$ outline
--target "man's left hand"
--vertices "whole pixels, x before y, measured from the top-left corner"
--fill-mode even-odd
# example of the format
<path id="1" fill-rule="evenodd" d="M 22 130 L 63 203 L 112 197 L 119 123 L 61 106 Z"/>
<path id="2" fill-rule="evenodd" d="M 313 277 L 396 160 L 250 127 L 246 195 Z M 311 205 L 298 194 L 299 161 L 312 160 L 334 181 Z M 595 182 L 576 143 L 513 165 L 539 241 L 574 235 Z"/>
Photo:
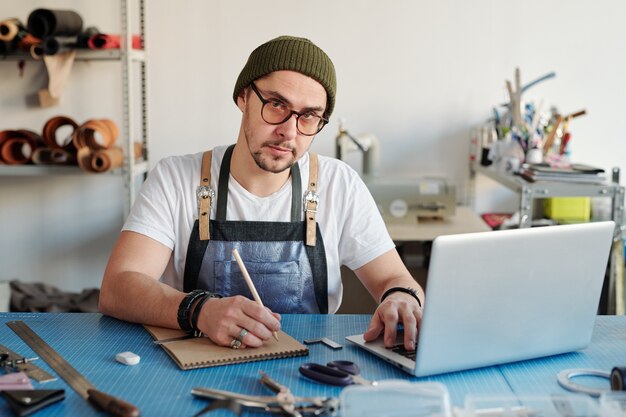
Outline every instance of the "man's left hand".
<path id="1" fill-rule="evenodd" d="M 422 316 L 422 309 L 416 300 L 411 295 L 400 292 L 396 292 L 389 295 L 378 307 L 374 313 L 368 329 L 363 336 L 365 341 L 371 341 L 377 339 L 384 330 L 384 343 L 385 347 L 391 347 L 396 345 L 397 329 L 397 324 L 402 323 L 404 327 L 404 346 L 406 350 L 415 350 L 415 343 Z"/>

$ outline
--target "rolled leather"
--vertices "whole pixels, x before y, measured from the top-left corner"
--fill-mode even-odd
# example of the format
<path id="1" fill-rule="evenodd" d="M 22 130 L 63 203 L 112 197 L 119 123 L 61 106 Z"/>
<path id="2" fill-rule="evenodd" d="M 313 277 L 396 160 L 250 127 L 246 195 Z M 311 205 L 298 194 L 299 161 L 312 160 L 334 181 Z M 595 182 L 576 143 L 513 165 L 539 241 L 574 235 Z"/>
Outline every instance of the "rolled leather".
<path id="1" fill-rule="evenodd" d="M 88 39 L 87 46 L 91 49 L 119 49 L 121 44 L 121 39 L 119 34 L 96 34 Z M 133 49 L 142 49 L 142 43 L 140 35 L 133 35 L 131 43 Z"/>
<path id="2" fill-rule="evenodd" d="M 94 150 L 111 148 L 115 143 L 119 134 L 119 130 L 115 122 L 109 119 L 90 119 L 77 128 L 73 138 L 74 146 L 79 150 L 86 147 Z"/>
<path id="3" fill-rule="evenodd" d="M 0 55 L 4 55 L 12 53 L 17 50 L 18 47 L 18 43 L 14 40 L 12 41 L 0 41 Z"/>
<path id="4" fill-rule="evenodd" d="M 32 154 L 37 147 L 42 145 L 41 137 L 37 133 L 27 130 L 6 130 L 1 132 L 0 133 L 0 160 L 6 164 L 13 165 L 25 164 L 31 161 Z"/>
<path id="5" fill-rule="evenodd" d="M 76 165 L 77 162 L 76 157 L 76 152 L 72 153 L 67 151 L 63 149 L 53 149 L 46 147 L 42 147 L 35 149 L 31 158 L 33 163 L 39 165 Z"/>
<path id="6" fill-rule="evenodd" d="M 108 171 L 119 167 L 123 164 L 124 158 L 123 150 L 119 147 L 112 147 L 108 149 L 102 149 L 93 151 L 86 147 L 85 147 L 78 150 L 78 163 L 81 168 L 87 172 L 100 173 Z"/>
<path id="7" fill-rule="evenodd" d="M 88 48 L 88 42 L 90 38 L 96 35 L 100 34 L 100 32 L 98 28 L 93 26 L 90 26 L 80 33 L 77 38 L 76 45 L 79 48 Z"/>
<path id="8" fill-rule="evenodd" d="M 3 41 L 10 42 L 17 38 L 20 33 L 25 33 L 25 28 L 23 24 L 16 18 L 11 18 L 0 21 L 0 40 Z"/>
<path id="9" fill-rule="evenodd" d="M 77 43 L 77 37 L 49 37 L 42 40 L 41 46 L 43 49 L 43 54 L 48 55 L 54 55 L 61 52 L 71 49 L 75 48 Z"/>
<path id="10" fill-rule="evenodd" d="M 83 23 L 81 16 L 76 12 L 72 10 L 36 9 L 30 13 L 27 24 L 29 32 L 34 36 L 42 39 L 53 36 L 76 36 L 81 32 Z"/>
<path id="11" fill-rule="evenodd" d="M 42 136 L 44 144 L 49 148 L 54 149 L 63 149 L 75 152 L 76 150 L 72 139 L 78 126 L 78 125 L 72 118 L 65 116 L 57 116 L 49 119 L 45 124 L 42 131 Z M 71 133 L 63 137 L 59 137 L 59 129 L 65 126 L 69 126 L 71 129 Z"/>

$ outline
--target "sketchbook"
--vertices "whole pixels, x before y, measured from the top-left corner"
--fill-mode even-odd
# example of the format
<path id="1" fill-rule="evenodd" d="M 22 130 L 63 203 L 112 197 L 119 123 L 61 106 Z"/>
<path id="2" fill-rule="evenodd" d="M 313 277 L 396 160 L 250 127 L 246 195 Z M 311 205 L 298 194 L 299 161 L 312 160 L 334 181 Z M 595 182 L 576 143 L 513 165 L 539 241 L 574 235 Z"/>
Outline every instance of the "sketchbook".
<path id="1" fill-rule="evenodd" d="M 182 370 L 218 366 L 223 365 L 308 355 L 309 351 L 307 347 L 282 331 L 278 331 L 278 341 L 272 338 L 265 342 L 263 346 L 256 348 L 234 349 L 216 345 L 209 339 L 205 337 L 193 337 L 165 342 L 160 345 Z M 146 329 L 156 341 L 185 337 L 187 334 L 181 330 L 163 328 L 154 326 L 144 325 Z"/>

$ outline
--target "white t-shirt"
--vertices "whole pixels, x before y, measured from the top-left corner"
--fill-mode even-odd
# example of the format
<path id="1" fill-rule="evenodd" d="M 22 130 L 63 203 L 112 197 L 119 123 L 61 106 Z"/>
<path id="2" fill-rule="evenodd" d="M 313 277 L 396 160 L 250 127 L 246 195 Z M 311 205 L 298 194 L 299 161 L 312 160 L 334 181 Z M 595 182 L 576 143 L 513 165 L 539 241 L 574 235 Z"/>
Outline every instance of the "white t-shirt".
<path id="1" fill-rule="evenodd" d="M 392 249 L 394 245 L 375 203 L 367 188 L 356 172 L 344 162 L 319 155 L 318 194 L 320 199 L 317 210 L 316 220 L 320 227 L 325 249 L 328 272 L 328 304 L 330 313 L 334 313 L 342 302 L 342 288 L 340 266 L 344 265 L 354 270 Z M 143 185 L 123 229 L 145 235 L 172 249 L 172 255 L 160 281 L 182 291 L 185 262 L 190 235 L 195 221 L 198 217 L 196 189 L 200 181 L 202 153 L 189 155 L 168 157 L 158 162 Z M 227 220 L 268 221 L 290 222 L 291 198 L 291 181 L 287 182 L 280 190 L 266 197 L 258 197 L 250 193 L 230 176 L 227 212 Z M 220 166 L 226 146 L 213 149 L 211 172 L 211 186 L 216 192 Z M 309 156 L 307 152 L 298 162 L 301 174 L 303 193 L 308 183 L 309 171 Z M 211 219 L 215 219 L 216 203 L 211 211 Z"/>

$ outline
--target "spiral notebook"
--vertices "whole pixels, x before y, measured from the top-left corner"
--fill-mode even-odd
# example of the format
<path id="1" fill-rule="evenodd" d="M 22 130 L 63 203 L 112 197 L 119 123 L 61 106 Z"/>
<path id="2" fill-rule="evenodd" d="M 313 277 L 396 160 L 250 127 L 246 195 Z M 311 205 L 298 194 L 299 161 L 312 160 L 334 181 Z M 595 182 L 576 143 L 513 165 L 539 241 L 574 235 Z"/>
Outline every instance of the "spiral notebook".
<path id="1" fill-rule="evenodd" d="M 144 325 L 144 327 L 156 341 L 160 341 L 162 346 L 166 352 L 176 363 L 183 370 L 240 363 L 308 355 L 308 348 L 289 335 L 282 331 L 278 332 L 278 341 L 272 338 L 265 342 L 263 346 L 256 348 L 234 349 L 216 345 L 209 339 L 205 337 L 193 338 L 185 338 L 186 334 L 180 330 Z"/>

